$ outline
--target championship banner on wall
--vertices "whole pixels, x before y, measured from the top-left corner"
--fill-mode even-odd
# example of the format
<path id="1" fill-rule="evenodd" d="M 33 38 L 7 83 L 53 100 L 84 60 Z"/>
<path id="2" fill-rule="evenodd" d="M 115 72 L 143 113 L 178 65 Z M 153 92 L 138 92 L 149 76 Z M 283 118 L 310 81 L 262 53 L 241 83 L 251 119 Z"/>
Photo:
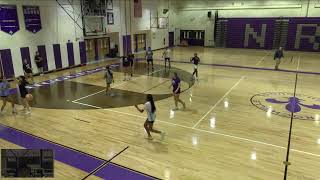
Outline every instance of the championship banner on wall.
<path id="1" fill-rule="evenodd" d="M 25 26 L 27 30 L 33 33 L 35 33 L 39 32 L 42 28 L 41 21 L 40 10 L 39 6 L 23 6 L 23 12 L 24 16 Z"/>
<path id="2" fill-rule="evenodd" d="M 16 32 L 19 31 L 19 23 L 17 11 L 17 6 L 15 5 L 1 5 L 0 3 L 0 30 L 9 34 L 12 35 Z"/>
<path id="3" fill-rule="evenodd" d="M 142 17 L 142 2 L 141 1 L 143 0 L 134 0 L 134 17 L 138 17 L 138 18 Z"/>

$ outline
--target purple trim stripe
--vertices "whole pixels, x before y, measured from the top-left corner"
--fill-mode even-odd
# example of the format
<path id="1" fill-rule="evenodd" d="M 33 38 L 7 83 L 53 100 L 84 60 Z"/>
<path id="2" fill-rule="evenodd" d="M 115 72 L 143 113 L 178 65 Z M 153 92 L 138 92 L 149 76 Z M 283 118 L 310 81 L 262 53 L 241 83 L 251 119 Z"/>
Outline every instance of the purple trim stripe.
<path id="1" fill-rule="evenodd" d="M 66 80 L 77 78 L 82 76 L 89 75 L 95 73 L 100 72 L 106 69 L 103 67 L 99 67 L 94 69 L 88 70 L 86 70 L 78 73 L 66 75 L 67 76 L 56 77 L 58 78 L 43 81 L 32 85 L 27 86 L 28 89 L 33 89 L 44 86 L 48 86 L 54 83 Z M 10 94 L 15 94 L 17 93 L 17 89 L 15 88 L 14 88 L 10 90 Z M 118 63 L 111 65 L 111 67 L 115 67 L 119 66 L 119 63 Z"/>
<path id="2" fill-rule="evenodd" d="M 62 64 L 61 53 L 60 44 L 53 44 L 54 57 L 55 61 L 56 69 L 60 69 L 62 68 Z"/>
<path id="3" fill-rule="evenodd" d="M 25 61 L 25 58 L 32 69 L 32 65 L 30 55 L 29 47 L 22 47 L 21 49 L 20 47 L 21 59 L 22 63 L 24 63 L 24 59 Z"/>
<path id="4" fill-rule="evenodd" d="M 7 77 L 5 78 L 10 78 L 14 77 L 14 67 L 13 67 L 11 51 L 10 49 L 2 49 L 1 51 L 0 49 L 0 53 L 4 74 Z"/>
<path id="5" fill-rule="evenodd" d="M 67 43 L 67 47 L 68 59 L 69 66 L 74 66 L 75 65 L 74 54 L 73 43 Z"/>
<path id="6" fill-rule="evenodd" d="M 54 150 L 55 154 L 55 159 L 61 162 L 79 169 L 88 173 L 92 172 L 96 168 L 107 160 L 102 159 L 66 146 L 55 143 L 33 135 L 4 125 L 0 124 L 0 138 L 10 142 L 28 149 L 50 149 Z M 108 164 L 94 175 L 100 177 L 104 179 L 113 180 L 151 180 L 155 178 L 133 171 L 127 169 L 112 163 Z"/>
<path id="7" fill-rule="evenodd" d="M 276 70 L 273 68 L 261 68 L 257 67 L 241 66 L 235 65 L 219 64 L 211 64 L 203 63 L 199 63 L 200 65 L 215 66 L 223 67 L 238 68 L 246 69 L 261 70 L 276 71 Z M 305 74 L 320 75 L 320 72 L 315 72 L 303 71 L 287 70 L 283 69 L 279 69 L 278 71 L 277 69 L 277 72 L 287 72 L 294 73 L 299 72 L 297 73 Z M 171 62 L 180 63 L 190 64 L 190 62 L 186 61 L 172 61 L 171 59 Z"/>
<path id="8" fill-rule="evenodd" d="M 80 41 L 82 42 L 79 42 L 79 46 L 80 56 L 80 60 L 81 64 L 86 64 L 87 60 L 86 51 L 86 45 L 84 41 Z"/>
<path id="9" fill-rule="evenodd" d="M 43 59 L 43 69 L 44 71 L 48 71 L 48 67 L 47 56 L 45 45 L 40 45 L 42 46 L 38 46 L 38 51 L 40 55 Z"/>

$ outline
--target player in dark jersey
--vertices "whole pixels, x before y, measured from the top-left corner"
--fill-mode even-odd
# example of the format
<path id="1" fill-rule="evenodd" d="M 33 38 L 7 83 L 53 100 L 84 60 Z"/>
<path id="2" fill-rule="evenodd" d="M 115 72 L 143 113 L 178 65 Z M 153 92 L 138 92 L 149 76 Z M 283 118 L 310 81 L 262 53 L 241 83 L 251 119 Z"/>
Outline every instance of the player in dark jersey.
<path id="1" fill-rule="evenodd" d="M 122 60 L 123 65 L 124 79 L 124 81 L 129 80 L 130 80 L 129 71 L 130 62 L 129 61 L 127 57 L 123 57 L 123 62 Z"/>
<path id="2" fill-rule="evenodd" d="M 130 66 L 130 74 L 132 78 L 133 75 L 133 70 L 134 66 L 133 68 L 134 62 L 134 53 L 133 55 L 132 53 L 128 55 L 128 59 Z"/>
<path id="3" fill-rule="evenodd" d="M 23 61 L 23 70 L 26 78 L 27 77 L 29 79 L 31 79 L 31 83 L 34 83 L 33 74 L 32 67 L 31 69 L 31 65 L 25 58 Z"/>
<path id="4" fill-rule="evenodd" d="M 179 98 L 181 91 L 181 83 L 180 78 L 179 78 L 177 73 L 175 71 L 174 73 L 174 77 L 172 79 L 172 84 L 171 83 L 170 87 L 172 86 L 173 88 L 173 93 L 175 104 L 175 109 L 173 110 L 178 110 L 178 102 L 179 102 L 183 105 L 183 109 L 187 108 L 186 107 L 186 104 Z"/>
<path id="5" fill-rule="evenodd" d="M 275 70 L 278 70 L 279 68 L 280 62 L 281 64 L 281 60 L 284 56 L 283 49 L 282 47 L 278 47 L 280 48 L 275 52 L 274 57 L 275 62 L 276 60 Z"/>
<path id="6" fill-rule="evenodd" d="M 29 93 L 26 87 L 26 86 L 30 84 L 26 79 L 24 76 L 19 76 L 18 81 L 19 92 L 22 99 L 23 104 L 24 108 L 26 114 L 30 114 L 31 113 L 30 106 L 28 101 L 27 96 Z"/>
<path id="7" fill-rule="evenodd" d="M 200 59 L 197 55 L 197 52 L 196 54 L 195 52 L 194 57 L 191 58 L 190 62 L 192 62 L 194 66 L 194 70 L 192 76 L 193 74 L 192 80 L 194 77 L 195 74 L 196 76 L 196 80 L 198 80 L 198 65 L 200 61 Z"/>

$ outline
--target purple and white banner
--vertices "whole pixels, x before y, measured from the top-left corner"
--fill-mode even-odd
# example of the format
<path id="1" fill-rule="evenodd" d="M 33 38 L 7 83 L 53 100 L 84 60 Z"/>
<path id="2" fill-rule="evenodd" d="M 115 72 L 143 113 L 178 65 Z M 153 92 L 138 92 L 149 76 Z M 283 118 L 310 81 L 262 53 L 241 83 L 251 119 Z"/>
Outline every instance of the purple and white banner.
<path id="1" fill-rule="evenodd" d="M 313 51 L 320 51 L 320 18 L 290 18 L 288 30 L 287 49 L 292 50 Z"/>
<path id="2" fill-rule="evenodd" d="M 33 33 L 35 33 L 39 32 L 42 28 L 41 21 L 40 10 L 39 6 L 23 6 L 23 12 L 24 16 L 25 26 L 27 30 Z"/>
<path id="3" fill-rule="evenodd" d="M 19 23 L 17 11 L 17 6 L 15 5 L 0 5 L 0 30 L 9 34 L 12 35 L 16 32 L 19 31 Z"/>
<path id="4" fill-rule="evenodd" d="M 275 19 L 265 19 L 245 18 L 234 18 L 232 19 L 228 19 L 227 28 L 228 26 L 227 37 L 227 47 L 234 48 L 249 48 L 266 49 L 270 49 L 272 48 L 274 29 L 274 25 Z"/>

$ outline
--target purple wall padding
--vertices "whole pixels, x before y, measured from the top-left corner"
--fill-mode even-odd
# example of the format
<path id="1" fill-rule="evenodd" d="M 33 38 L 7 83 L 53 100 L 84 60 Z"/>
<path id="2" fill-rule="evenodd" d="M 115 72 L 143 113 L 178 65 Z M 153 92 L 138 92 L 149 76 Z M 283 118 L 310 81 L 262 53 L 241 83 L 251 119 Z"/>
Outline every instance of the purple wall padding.
<path id="1" fill-rule="evenodd" d="M 95 60 L 98 61 L 99 59 L 99 52 L 98 39 L 94 39 L 95 53 Z"/>
<path id="2" fill-rule="evenodd" d="M 30 54 L 29 47 L 22 47 L 21 49 L 20 47 L 21 59 L 21 60 L 23 64 L 25 59 L 26 59 L 32 69 L 32 66 Z"/>
<path id="3" fill-rule="evenodd" d="M 13 67 L 11 51 L 10 49 L 2 49 L 1 51 L 0 49 L 1 62 L 3 63 L 1 63 L 3 67 L 4 74 L 7 78 L 11 78 L 14 77 L 14 67 Z"/>
<path id="4" fill-rule="evenodd" d="M 61 53 L 60 44 L 53 44 L 54 57 L 55 61 L 56 69 L 60 69 L 62 68 L 62 64 Z"/>
<path id="5" fill-rule="evenodd" d="M 44 71 L 48 71 L 48 67 L 47 56 L 45 45 L 40 45 L 42 46 L 38 46 L 38 51 L 40 55 L 43 59 L 43 69 Z"/>
<path id="6" fill-rule="evenodd" d="M 123 36 L 123 51 L 124 55 L 126 55 L 132 52 L 131 43 L 131 35 L 125 35 L 127 36 Z"/>
<path id="7" fill-rule="evenodd" d="M 73 43 L 67 43 L 67 48 L 68 58 L 68 62 L 69 66 L 74 66 L 75 65 L 74 54 Z"/>
<path id="8" fill-rule="evenodd" d="M 227 47 L 232 48 L 246 48 L 267 49 L 272 49 L 274 31 L 274 27 L 275 19 L 267 18 L 230 18 L 232 19 L 228 19 L 227 26 L 228 31 L 227 32 Z M 248 47 L 244 47 L 246 26 L 248 23 L 252 29 L 253 28 L 255 32 L 257 32 L 258 36 L 262 35 L 261 34 L 262 25 L 266 23 L 266 30 L 265 41 L 263 47 L 261 47 L 251 35 L 249 39 Z"/>
<path id="9" fill-rule="evenodd" d="M 287 49 L 291 50 L 312 51 L 320 51 L 320 47 L 318 45 L 316 50 L 315 48 L 314 50 L 314 43 L 320 43 L 320 18 L 290 18 L 289 22 L 287 42 Z M 315 42 L 309 42 L 311 41 L 307 38 L 299 38 L 299 34 L 297 34 L 297 28 L 299 24 L 302 24 L 307 26 L 303 26 L 301 33 L 302 37 L 304 35 L 315 36 Z M 296 48 L 295 45 L 296 41 L 300 41 L 300 45 Z M 318 27 L 318 34 L 316 33 Z"/>
<path id="10" fill-rule="evenodd" d="M 79 46 L 80 56 L 80 60 L 81 64 L 86 64 L 87 60 L 86 51 L 86 45 L 84 41 L 80 41 L 82 42 L 79 42 Z"/>

